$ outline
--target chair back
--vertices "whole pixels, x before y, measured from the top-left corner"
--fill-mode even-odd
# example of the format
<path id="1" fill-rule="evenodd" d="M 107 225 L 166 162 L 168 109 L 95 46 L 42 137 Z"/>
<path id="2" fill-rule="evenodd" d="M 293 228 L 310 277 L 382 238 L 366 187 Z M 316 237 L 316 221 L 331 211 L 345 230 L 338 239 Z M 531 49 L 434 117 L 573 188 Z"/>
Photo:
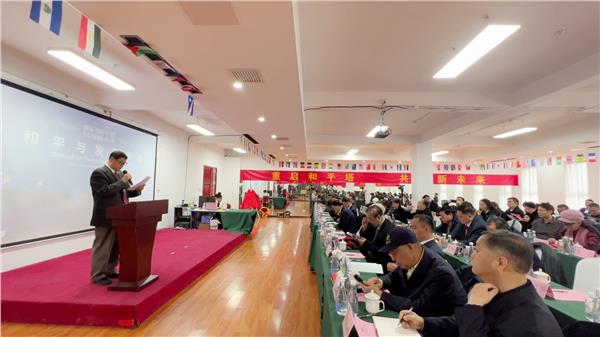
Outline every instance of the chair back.
<path id="1" fill-rule="evenodd" d="M 600 257 L 593 258 L 587 258 L 580 260 L 577 264 L 574 278 L 573 289 L 586 294 L 589 292 L 594 292 L 596 288 L 600 287 Z"/>

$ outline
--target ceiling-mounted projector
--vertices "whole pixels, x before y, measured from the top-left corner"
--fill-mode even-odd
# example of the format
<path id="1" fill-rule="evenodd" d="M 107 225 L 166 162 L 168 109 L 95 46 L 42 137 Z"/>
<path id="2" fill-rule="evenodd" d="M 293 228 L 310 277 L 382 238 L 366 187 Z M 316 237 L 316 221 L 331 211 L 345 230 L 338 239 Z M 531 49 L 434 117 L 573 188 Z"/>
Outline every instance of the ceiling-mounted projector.
<path id="1" fill-rule="evenodd" d="M 371 138 L 384 138 L 388 137 L 391 133 L 391 130 L 387 125 L 381 124 L 376 126 L 366 135 L 366 137 Z"/>

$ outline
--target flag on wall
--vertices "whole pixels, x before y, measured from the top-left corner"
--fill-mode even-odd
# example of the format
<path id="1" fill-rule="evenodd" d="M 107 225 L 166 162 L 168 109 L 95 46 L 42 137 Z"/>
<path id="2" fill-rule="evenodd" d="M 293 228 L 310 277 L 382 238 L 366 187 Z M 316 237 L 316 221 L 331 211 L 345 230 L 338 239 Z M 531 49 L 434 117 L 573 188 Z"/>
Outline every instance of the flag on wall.
<path id="1" fill-rule="evenodd" d="M 582 154 L 577 154 L 576 158 L 576 162 L 578 163 L 582 163 L 586 161 L 584 155 Z"/>
<path id="2" fill-rule="evenodd" d="M 562 156 L 556 156 L 556 164 L 558 165 L 562 165 Z"/>
<path id="3" fill-rule="evenodd" d="M 588 153 L 588 162 L 591 163 L 596 163 L 597 161 L 596 157 L 596 153 Z"/>
<path id="4" fill-rule="evenodd" d="M 573 156 L 569 154 L 569 155 L 566 156 L 566 164 L 572 164 L 573 162 Z"/>
<path id="5" fill-rule="evenodd" d="M 62 0 L 47 1 L 49 0 L 33 0 L 31 5 L 30 14 L 30 19 L 48 29 L 56 35 L 60 35 L 60 31 L 62 22 Z"/>
<path id="6" fill-rule="evenodd" d="M 80 49 L 85 51 L 95 57 L 99 59 L 101 48 L 101 31 L 100 27 L 86 16 L 82 15 L 81 17 L 79 34 L 78 45 Z"/>
<path id="7" fill-rule="evenodd" d="M 194 105 L 195 105 L 193 97 L 190 95 L 188 95 L 188 104 L 187 111 L 190 116 L 193 116 L 194 114 Z"/>

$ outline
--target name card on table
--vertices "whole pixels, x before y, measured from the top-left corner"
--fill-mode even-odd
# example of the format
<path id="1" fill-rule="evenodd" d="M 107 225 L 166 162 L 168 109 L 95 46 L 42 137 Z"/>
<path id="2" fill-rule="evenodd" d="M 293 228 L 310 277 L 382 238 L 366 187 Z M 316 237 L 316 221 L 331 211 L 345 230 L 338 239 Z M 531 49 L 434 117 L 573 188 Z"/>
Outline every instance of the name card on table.
<path id="1" fill-rule="evenodd" d="M 458 247 L 456 246 L 458 245 L 448 243 L 446 248 L 445 249 L 446 252 L 451 255 L 455 255 Z"/>
<path id="2" fill-rule="evenodd" d="M 558 289 L 548 288 L 548 295 L 549 297 L 559 301 L 568 301 L 585 302 L 586 295 L 582 293 L 575 290 L 565 289 Z"/>
<path id="3" fill-rule="evenodd" d="M 596 256 L 596 254 L 594 251 L 590 250 L 589 250 L 578 245 L 577 244 L 575 253 L 574 255 L 581 258 L 592 258 Z"/>
<path id="4" fill-rule="evenodd" d="M 346 314 L 344 318 L 342 327 L 343 331 L 343 337 L 348 337 L 350 334 L 354 325 L 354 319 L 355 317 L 351 306 L 349 304 L 348 307 Z"/>
<path id="5" fill-rule="evenodd" d="M 539 296 L 543 299 L 545 298 L 548 292 L 549 287 L 549 283 L 541 279 L 534 277 L 528 277 L 528 278 L 531 282 Z"/>
<path id="6" fill-rule="evenodd" d="M 357 317 L 355 317 L 354 322 L 354 326 L 359 337 L 378 337 L 377 332 L 374 324 L 372 323 L 367 322 Z"/>

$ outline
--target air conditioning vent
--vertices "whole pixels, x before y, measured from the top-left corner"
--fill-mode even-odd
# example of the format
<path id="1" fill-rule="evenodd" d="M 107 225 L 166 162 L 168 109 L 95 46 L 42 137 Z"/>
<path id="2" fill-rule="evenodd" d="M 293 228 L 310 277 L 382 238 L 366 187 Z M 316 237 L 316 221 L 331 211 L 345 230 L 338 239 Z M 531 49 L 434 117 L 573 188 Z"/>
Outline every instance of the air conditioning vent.
<path id="1" fill-rule="evenodd" d="M 263 79 L 262 75 L 258 69 L 230 69 L 231 73 L 236 81 L 244 83 L 263 83 Z"/>

